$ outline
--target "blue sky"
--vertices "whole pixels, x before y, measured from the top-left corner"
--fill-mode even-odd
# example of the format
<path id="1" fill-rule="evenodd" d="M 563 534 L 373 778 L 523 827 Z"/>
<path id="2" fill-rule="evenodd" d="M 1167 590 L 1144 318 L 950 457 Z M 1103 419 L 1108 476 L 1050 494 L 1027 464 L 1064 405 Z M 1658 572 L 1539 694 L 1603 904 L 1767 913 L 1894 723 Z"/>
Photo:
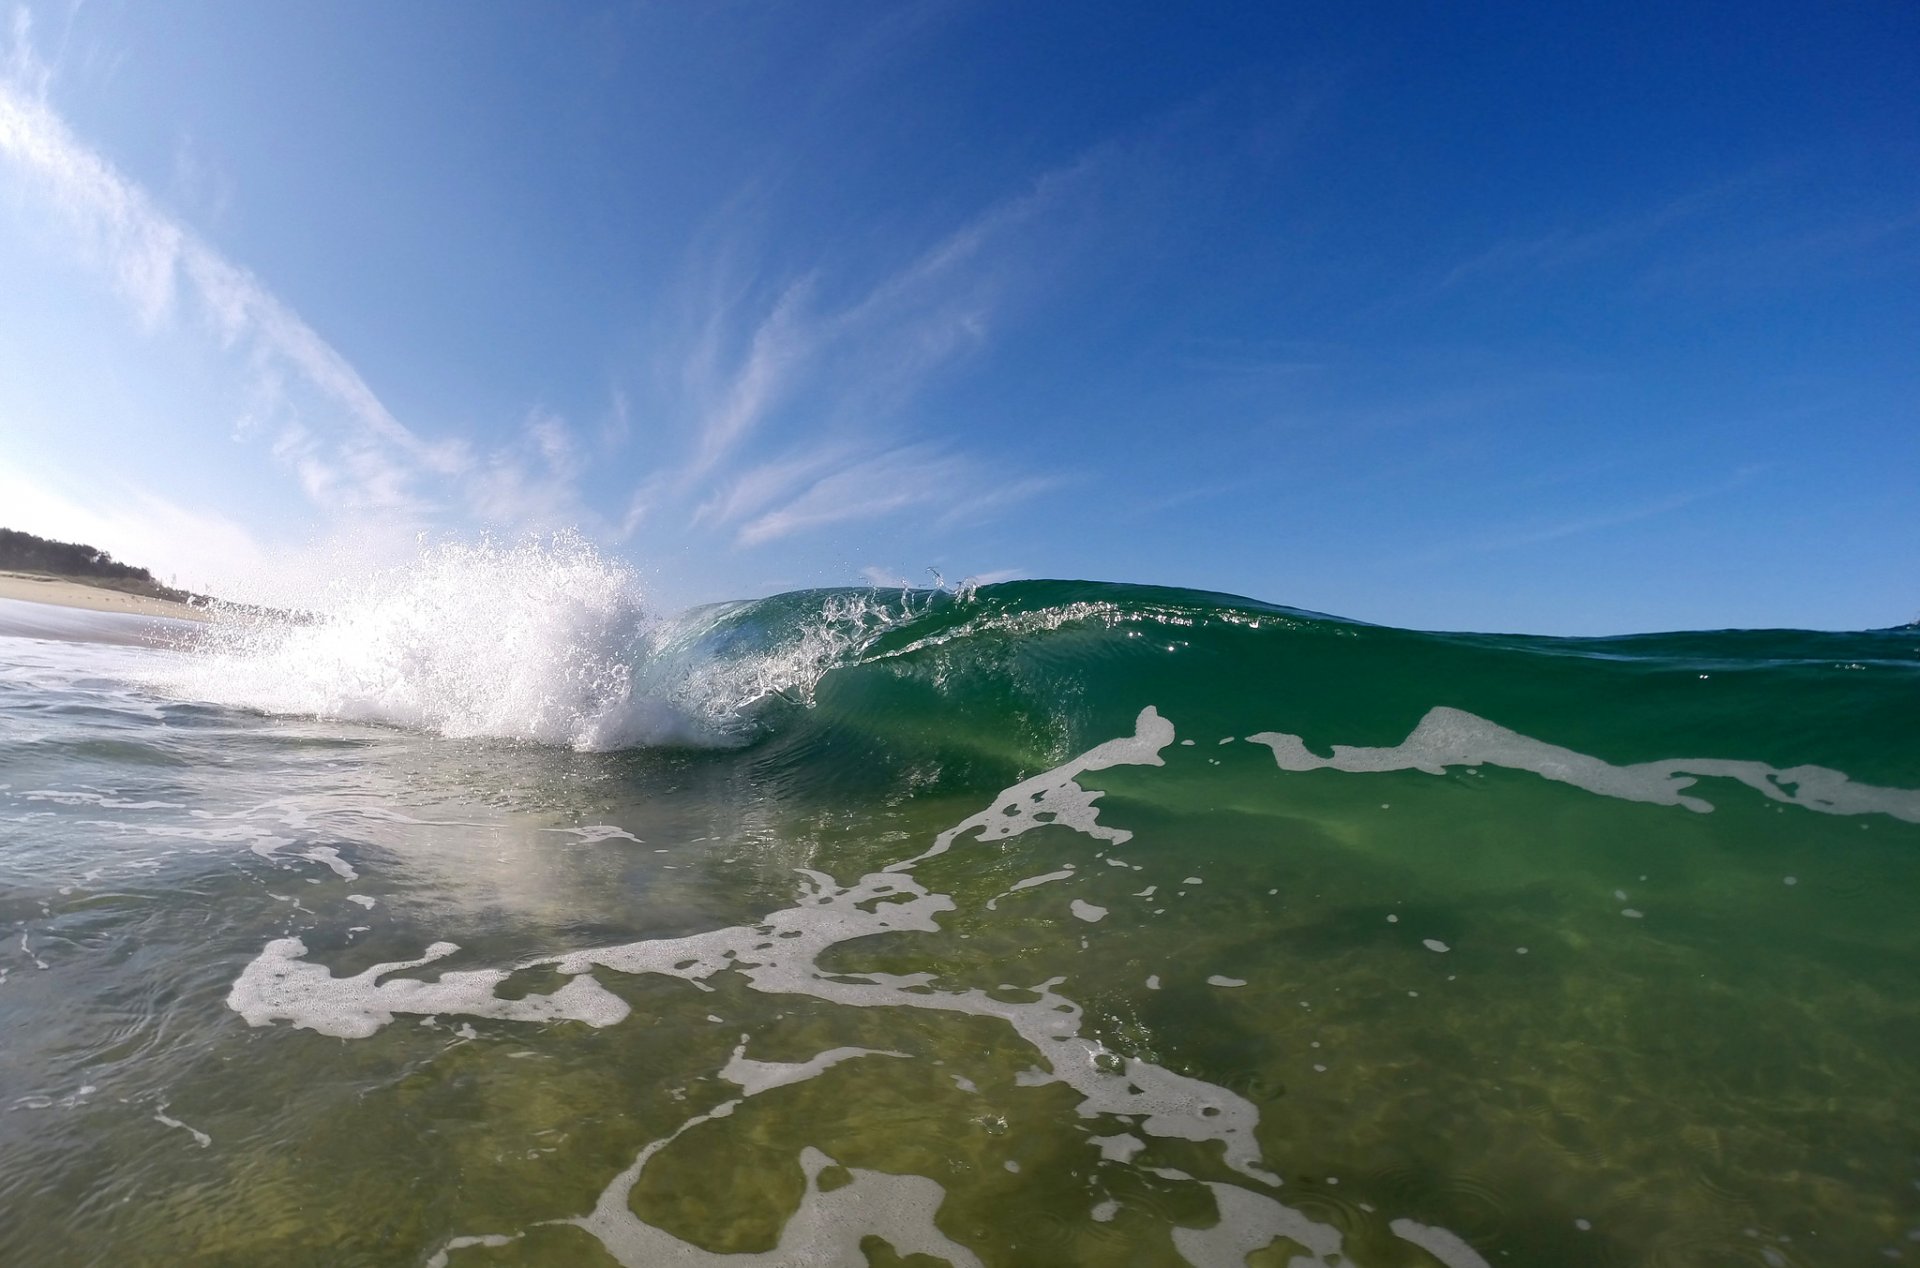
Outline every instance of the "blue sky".
<path id="1" fill-rule="evenodd" d="M 1920 10 L 1909 4 L 1116 6 L 1112 4 L 100 4 L 14 8 L 0 27 L 0 524 L 91 541 L 188 583 L 271 597 L 277 580 L 403 556 L 424 535 L 577 530 L 633 563 L 662 606 L 862 581 L 1057 576 L 1190 585 L 1406 626 L 1575 633 L 1734 626 L 1876 627 L 1920 617 Z"/>

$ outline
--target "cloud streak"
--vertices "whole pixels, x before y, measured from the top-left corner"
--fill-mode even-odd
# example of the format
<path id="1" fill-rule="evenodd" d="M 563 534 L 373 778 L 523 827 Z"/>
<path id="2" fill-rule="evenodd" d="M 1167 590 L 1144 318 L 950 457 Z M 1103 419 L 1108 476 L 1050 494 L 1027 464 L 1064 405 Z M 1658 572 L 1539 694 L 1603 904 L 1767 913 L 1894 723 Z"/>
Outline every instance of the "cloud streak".
<path id="1" fill-rule="evenodd" d="M 883 453 L 832 470 L 778 507 L 752 518 L 739 528 L 734 539 L 740 546 L 752 546 L 825 525 L 877 518 L 938 500 L 945 490 L 971 476 L 967 462 L 928 445 L 918 445 Z"/>
<path id="2" fill-rule="evenodd" d="M 502 438 L 432 439 L 402 423 L 349 360 L 249 268 L 233 260 L 72 129 L 52 102 L 60 71 L 35 53 L 31 15 L 22 8 L 0 39 L 0 177 L 54 227 L 58 246 L 100 276 L 145 335 L 190 336 L 218 352 L 237 377 L 239 401 L 228 430 L 283 472 L 303 500 L 336 524 L 367 523 L 412 533 L 464 521 L 511 531 L 575 527 L 610 540 L 633 541 L 643 530 L 661 546 L 705 544 L 746 553 L 840 529 L 907 517 L 928 533 L 978 525 L 1063 483 L 975 451 L 921 406 L 934 385 L 990 345 L 1019 295 L 1047 265 L 1064 216 L 1091 207 L 1121 147 L 1101 145 L 926 235 L 877 272 L 870 239 L 851 257 L 797 254 L 799 267 L 758 267 L 747 195 L 728 204 L 703 241 L 720 247 L 690 261 L 680 323 L 646 355 L 654 388 L 616 381 L 610 419 L 580 434 L 555 412 L 535 408 Z M 605 460 L 642 444 L 649 465 L 616 474 Z M 174 149 L 174 183 L 196 180 L 191 153 Z M 619 500 L 602 514 L 593 503 L 619 485 Z"/>
<path id="3" fill-rule="evenodd" d="M 158 329 L 189 315 L 201 320 L 223 349 L 242 358 L 251 376 L 254 411 L 241 422 L 241 432 L 273 427 L 272 453 L 292 470 L 308 498 L 324 509 L 419 515 L 434 509 L 422 479 L 457 476 L 470 468 L 472 459 L 463 442 L 428 442 L 400 423 L 348 361 L 248 270 L 231 261 L 157 205 L 146 191 L 76 137 L 46 99 L 55 74 L 34 52 L 30 14 L 16 11 L 0 84 L 0 160 L 57 212 L 81 258 L 102 271 L 145 329 Z M 335 422 L 327 437 L 316 430 L 316 412 Z"/>
<path id="4" fill-rule="evenodd" d="M 1002 479 L 992 465 L 945 442 L 916 438 L 902 420 L 933 380 L 988 345 L 1019 265 L 1033 252 L 1032 234 L 1046 217 L 1077 197 L 1111 156 L 1103 149 L 1055 169 L 939 237 L 895 270 L 837 303 L 825 298 L 831 271 L 817 265 L 769 287 L 740 283 L 738 232 L 720 235 L 733 248 L 715 253 L 687 325 L 695 337 L 677 343 L 688 350 L 654 377 L 683 385 L 688 454 L 637 486 L 622 530 L 630 534 L 672 500 L 686 503 L 688 527 L 725 533 L 735 549 L 750 549 L 822 528 L 918 510 L 930 526 L 947 528 L 978 521 L 1059 484 L 1051 478 Z"/>
<path id="5" fill-rule="evenodd" d="M 1432 561 L 1461 555 L 1519 549 L 1609 530 L 1667 515 L 1693 505 L 1718 498 L 1744 486 L 1767 469 L 1765 464 L 1742 466 L 1723 481 L 1585 515 L 1491 535 L 1426 552 L 1420 558 Z"/>

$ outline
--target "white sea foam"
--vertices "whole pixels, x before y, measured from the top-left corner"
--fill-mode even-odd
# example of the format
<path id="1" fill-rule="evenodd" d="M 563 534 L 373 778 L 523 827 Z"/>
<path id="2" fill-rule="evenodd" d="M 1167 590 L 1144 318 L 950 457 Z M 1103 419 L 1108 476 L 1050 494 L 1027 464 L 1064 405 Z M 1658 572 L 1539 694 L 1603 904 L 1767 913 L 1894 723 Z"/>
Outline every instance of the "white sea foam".
<path id="1" fill-rule="evenodd" d="M 850 1048 L 834 1049 L 798 1063 L 761 1062 L 746 1058 L 744 1037 L 721 1075 L 744 1089 L 742 1094 L 688 1120 L 668 1136 L 648 1144 L 602 1191 L 591 1214 L 546 1222 L 580 1227 L 626 1268 L 719 1266 L 778 1268 L 794 1264 L 830 1264 L 866 1262 L 859 1243 L 868 1236 L 881 1236 L 900 1253 L 941 1257 L 956 1268 L 980 1268 L 977 1257 L 939 1232 L 933 1220 L 946 1195 L 938 1183 L 923 1177 L 845 1168 L 849 1181 L 824 1192 L 819 1178 L 835 1161 L 817 1149 L 804 1147 L 799 1157 L 806 1185 L 798 1208 L 787 1220 L 776 1248 L 764 1253 L 723 1254 L 704 1250 L 640 1219 L 632 1208 L 632 1193 L 644 1171 L 659 1152 L 692 1129 L 731 1116 L 744 1101 L 773 1089 L 817 1077 L 839 1063 L 865 1055 L 900 1057 L 905 1054 Z M 474 1247 L 501 1248 L 523 1235 L 464 1235 L 450 1239 L 428 1260 L 429 1268 L 447 1268 L 451 1252 Z"/>
<path id="2" fill-rule="evenodd" d="M 1002 791 L 991 806 L 940 834 L 927 852 L 888 866 L 888 871 L 905 871 L 930 858 L 946 852 L 964 833 L 975 832 L 979 841 L 1003 841 L 1053 822 L 1116 845 L 1131 839 L 1131 832 L 1099 824 L 1096 803 L 1103 793 L 1083 789 L 1075 782 L 1081 773 L 1122 765 L 1164 766 L 1161 751 L 1175 741 L 1175 727 L 1150 705 L 1138 714 L 1134 736 L 1112 739 L 1067 762 Z"/>
<path id="3" fill-rule="evenodd" d="M 1134 1156 L 1146 1149 L 1146 1144 L 1138 1138 L 1125 1132 L 1110 1136 L 1094 1136 L 1090 1141 L 1098 1147 L 1103 1161 L 1121 1163 L 1130 1163 Z"/>
<path id="4" fill-rule="evenodd" d="M 775 1088 L 809 1080 L 843 1061 L 866 1055 L 906 1058 L 907 1054 L 889 1050 L 878 1050 L 849 1046 L 832 1049 L 803 1062 L 770 1062 L 748 1058 L 745 1054 L 749 1036 L 743 1035 L 727 1064 L 720 1072 L 720 1077 L 742 1088 L 746 1096 L 753 1096 Z"/>
<path id="5" fill-rule="evenodd" d="M 333 847 L 322 846 L 312 848 L 303 852 L 302 857 L 326 866 L 342 879 L 349 881 L 358 880 L 358 872 L 351 865 L 341 858 L 337 849 Z"/>
<path id="6" fill-rule="evenodd" d="M 1310 751 L 1301 736 L 1265 731 L 1246 738 L 1270 748 L 1281 770 L 1306 771 L 1328 768 L 1351 772 L 1421 771 L 1440 775 L 1450 766 L 1494 765 L 1530 772 L 1598 794 L 1633 801 L 1682 806 L 1701 813 L 1712 811 L 1713 804 L 1688 792 L 1701 776 L 1734 779 L 1773 799 L 1834 816 L 1879 813 L 1920 824 L 1920 791 L 1855 784 L 1842 772 L 1809 764 L 1782 769 L 1759 762 L 1708 758 L 1680 758 L 1618 766 L 1576 751 L 1537 740 L 1470 713 L 1443 705 L 1429 711 L 1400 745 L 1381 748 L 1333 745 L 1332 756 L 1324 759 Z"/>
<path id="7" fill-rule="evenodd" d="M 206 1148 L 211 1146 L 212 1140 L 210 1135 L 166 1114 L 169 1102 L 161 1102 L 152 1116 L 153 1120 L 171 1128 L 183 1130 L 189 1133 L 199 1147 Z"/>
<path id="8" fill-rule="evenodd" d="M 510 974 L 499 970 L 448 971 L 436 983 L 401 977 L 379 980 L 400 970 L 420 967 L 458 952 L 455 943 L 435 943 L 418 959 L 374 965 L 357 976 L 336 979 L 325 966 L 305 962 L 306 946 L 298 937 L 274 940 L 245 968 L 228 993 L 228 1006 L 255 1027 L 281 1020 L 339 1038 L 367 1038 L 402 1013 L 425 1016 L 459 1014 L 523 1021 L 576 1020 L 597 1026 L 611 1025 L 627 1016 L 630 1008 L 588 976 L 576 977 L 550 995 L 531 995 L 519 1000 L 499 999 L 494 990 Z"/>
<path id="9" fill-rule="evenodd" d="M 640 1219 L 631 1208 L 631 1193 L 657 1147 L 651 1147 L 607 1187 L 590 1215 L 567 1221 L 590 1233 L 624 1268 L 784 1268 L 805 1264 L 852 1264 L 868 1262 L 859 1244 L 870 1235 L 880 1237 L 900 1255 L 934 1257 L 959 1268 L 981 1268 L 977 1256 L 939 1231 L 933 1220 L 946 1195 L 942 1186 L 929 1178 L 846 1167 L 850 1181 L 823 1193 L 819 1177 L 835 1160 L 815 1148 L 802 1148 L 799 1161 L 806 1181 L 798 1210 L 785 1222 L 778 1245 L 766 1252 L 725 1254 L 704 1250 Z"/>
<path id="10" fill-rule="evenodd" d="M 1487 1260 L 1450 1230 L 1422 1224 L 1411 1219 L 1401 1218 L 1390 1222 L 1389 1229 L 1398 1237 L 1422 1248 L 1447 1268 L 1491 1268 Z"/>
<path id="11" fill-rule="evenodd" d="M 997 910 L 999 900 L 1020 892 L 1057 881 L 1072 878 L 1076 875 L 1075 869 L 1070 865 L 1062 869 L 1022 879 L 1014 883 L 1003 892 L 988 900 L 986 906 L 988 910 Z"/>
<path id="12" fill-rule="evenodd" d="M 1316 1220 L 1267 1196 L 1227 1184 L 1209 1183 L 1220 1214 L 1215 1226 L 1204 1229 L 1177 1227 L 1172 1232 L 1178 1253 L 1197 1268 L 1243 1268 L 1250 1254 L 1271 1244 L 1279 1236 L 1298 1243 L 1326 1263 L 1335 1263 L 1343 1248 L 1343 1237 L 1336 1227 Z"/>

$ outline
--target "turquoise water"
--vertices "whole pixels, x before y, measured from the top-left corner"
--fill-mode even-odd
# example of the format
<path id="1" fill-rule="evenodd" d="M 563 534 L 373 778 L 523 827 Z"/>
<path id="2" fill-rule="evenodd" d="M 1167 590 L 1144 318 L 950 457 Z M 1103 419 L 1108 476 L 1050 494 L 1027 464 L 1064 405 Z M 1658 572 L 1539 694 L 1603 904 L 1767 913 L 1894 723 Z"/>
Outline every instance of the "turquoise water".
<path id="1" fill-rule="evenodd" d="M 0 1261 L 26 1264 L 882 1264 L 1833 1265 L 1920 1260 L 1920 712 L 1920 631 L 1716 633 L 1583 641 L 1407 633 L 1210 594 L 1083 583 L 1021 582 L 962 593 L 808 592 L 651 621 L 620 574 L 589 559 L 483 553 L 437 557 L 312 625 L 161 632 L 160 647 L 107 645 L 130 628 L 105 616 L 0 646 Z"/>

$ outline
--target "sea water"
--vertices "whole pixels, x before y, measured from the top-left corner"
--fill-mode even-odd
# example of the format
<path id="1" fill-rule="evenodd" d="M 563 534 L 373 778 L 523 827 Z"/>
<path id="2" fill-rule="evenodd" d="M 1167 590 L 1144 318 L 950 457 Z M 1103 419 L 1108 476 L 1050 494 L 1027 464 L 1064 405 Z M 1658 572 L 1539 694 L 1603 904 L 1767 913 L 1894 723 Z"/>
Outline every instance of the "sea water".
<path id="1" fill-rule="evenodd" d="M 963 592 L 816 591 L 656 618 L 625 572 L 579 547 L 440 547 L 412 566 L 334 591 L 322 616 L 184 627 L 5 605 L 0 634 L 0 1261 L 8 1264 L 1243 1265 L 1817 1265 L 1920 1260 L 1920 631 L 1714 633 L 1590 640 L 1419 634 L 1218 595 L 1091 583 L 1021 582 Z"/>

